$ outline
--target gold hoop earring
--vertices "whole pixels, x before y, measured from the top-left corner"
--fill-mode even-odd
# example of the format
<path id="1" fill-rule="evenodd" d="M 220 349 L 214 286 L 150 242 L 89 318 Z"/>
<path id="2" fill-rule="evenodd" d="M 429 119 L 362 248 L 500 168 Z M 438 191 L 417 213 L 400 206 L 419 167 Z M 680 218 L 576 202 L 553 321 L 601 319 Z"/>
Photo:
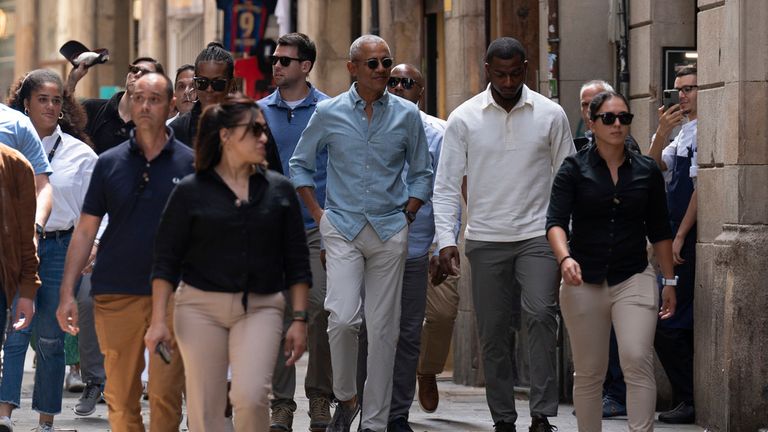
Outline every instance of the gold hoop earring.
<path id="1" fill-rule="evenodd" d="M 58 114 L 58 119 L 60 120 L 64 118 L 64 116 L 63 112 L 60 111 L 59 116 Z"/>

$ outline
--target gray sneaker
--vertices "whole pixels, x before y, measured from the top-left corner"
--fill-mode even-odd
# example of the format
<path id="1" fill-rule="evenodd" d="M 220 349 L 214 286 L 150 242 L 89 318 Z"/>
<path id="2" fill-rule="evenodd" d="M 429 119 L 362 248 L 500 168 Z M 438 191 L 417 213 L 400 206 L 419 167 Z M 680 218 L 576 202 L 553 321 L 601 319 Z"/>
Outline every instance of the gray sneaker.
<path id="1" fill-rule="evenodd" d="M 38 425 L 38 426 L 35 430 L 35 432 L 55 432 L 55 430 L 52 423 L 51 423 L 45 422 L 47 423 L 42 423 Z"/>
<path id="2" fill-rule="evenodd" d="M 7 416 L 1 416 L 0 419 L 0 432 L 13 432 L 13 424 L 11 419 Z"/>
<path id="3" fill-rule="evenodd" d="M 100 385 L 92 384 L 88 384 L 85 388 L 77 403 L 73 409 L 74 413 L 79 416 L 90 416 L 95 412 L 97 403 L 102 399 L 102 391 Z"/>

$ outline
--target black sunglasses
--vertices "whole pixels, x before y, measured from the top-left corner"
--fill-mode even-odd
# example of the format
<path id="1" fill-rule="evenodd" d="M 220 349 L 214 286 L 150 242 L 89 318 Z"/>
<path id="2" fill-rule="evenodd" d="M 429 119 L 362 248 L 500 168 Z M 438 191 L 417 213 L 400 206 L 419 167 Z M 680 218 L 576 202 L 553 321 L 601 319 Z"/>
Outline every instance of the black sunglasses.
<path id="1" fill-rule="evenodd" d="M 593 121 L 597 119 L 597 118 L 601 118 L 604 125 L 613 125 L 617 119 L 617 117 L 621 125 L 631 125 L 634 115 L 630 113 L 624 112 L 617 114 L 609 112 L 604 113 L 594 114 Z"/>
<path id="2" fill-rule="evenodd" d="M 269 58 L 270 63 L 274 66 L 275 65 L 279 62 L 280 62 L 281 66 L 286 67 L 288 67 L 292 61 L 302 62 L 305 59 L 298 58 L 294 58 L 286 56 L 278 56 L 270 55 Z"/>
<path id="3" fill-rule="evenodd" d="M 216 79 L 212 80 L 204 77 L 193 77 L 197 90 L 204 91 L 210 86 L 212 87 L 213 91 L 220 92 L 225 90 L 227 85 L 228 81 L 227 79 Z"/>
<path id="4" fill-rule="evenodd" d="M 244 123 L 232 125 L 231 128 L 243 126 L 246 126 L 248 131 L 252 132 L 255 137 L 260 137 L 262 134 L 269 135 L 269 130 L 267 125 L 259 123 L 255 121 L 250 123 Z"/>
<path id="5" fill-rule="evenodd" d="M 393 89 L 400 85 L 406 90 L 410 90 L 414 85 L 418 84 L 414 79 L 405 77 L 390 77 L 387 84 L 389 87 Z"/>
<path id="6" fill-rule="evenodd" d="M 363 61 L 369 69 L 373 70 L 377 69 L 380 63 L 385 69 L 389 69 L 393 64 L 393 58 L 385 57 L 380 60 L 376 58 L 371 58 Z"/>

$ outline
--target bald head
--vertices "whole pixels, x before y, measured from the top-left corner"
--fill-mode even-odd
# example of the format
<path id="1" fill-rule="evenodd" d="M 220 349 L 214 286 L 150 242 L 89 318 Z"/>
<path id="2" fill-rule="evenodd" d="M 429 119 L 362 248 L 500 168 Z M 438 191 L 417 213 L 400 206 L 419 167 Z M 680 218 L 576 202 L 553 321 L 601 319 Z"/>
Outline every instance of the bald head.
<path id="1" fill-rule="evenodd" d="M 388 88 L 391 93 L 408 100 L 418 105 L 422 96 L 424 88 L 424 83 L 423 76 L 417 67 L 410 64 L 399 64 L 393 68 L 388 84 Z"/>

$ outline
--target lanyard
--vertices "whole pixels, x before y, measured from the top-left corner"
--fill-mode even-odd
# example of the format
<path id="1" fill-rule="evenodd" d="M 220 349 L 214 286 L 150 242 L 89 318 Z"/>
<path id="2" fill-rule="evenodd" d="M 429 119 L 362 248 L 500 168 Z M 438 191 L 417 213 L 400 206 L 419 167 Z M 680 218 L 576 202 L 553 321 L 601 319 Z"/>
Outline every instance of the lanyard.
<path id="1" fill-rule="evenodd" d="M 48 159 L 49 163 L 53 160 L 56 151 L 61 142 L 61 135 L 59 135 L 53 147 L 49 153 L 48 155 Z"/>

